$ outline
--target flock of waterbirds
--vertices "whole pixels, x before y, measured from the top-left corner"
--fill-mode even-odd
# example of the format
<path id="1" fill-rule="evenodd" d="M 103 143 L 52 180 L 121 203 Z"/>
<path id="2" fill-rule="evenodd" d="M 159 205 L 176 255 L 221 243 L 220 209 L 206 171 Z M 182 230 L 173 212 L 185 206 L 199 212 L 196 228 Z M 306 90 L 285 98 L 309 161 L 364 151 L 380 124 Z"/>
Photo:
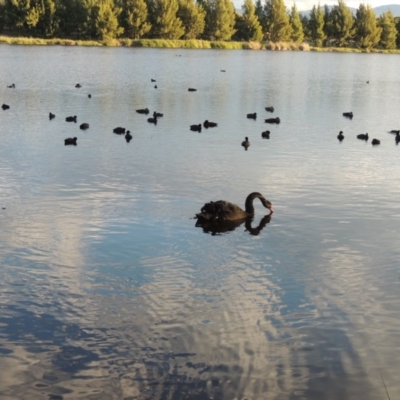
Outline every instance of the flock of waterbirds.
<path id="1" fill-rule="evenodd" d="M 190 125 L 190 130 L 196 132 L 201 132 L 203 128 L 207 129 L 217 127 L 217 123 L 206 120 L 202 123 Z M 129 143 L 133 137 L 128 129 L 121 127 L 117 127 L 113 129 L 114 134 L 124 135 L 127 143 Z M 154 110 L 152 117 L 148 117 L 147 121 L 152 124 L 157 125 L 158 119 L 164 115 Z M 77 145 L 77 137 L 67 138 L 63 141 L 65 145 Z M 275 124 L 280 124 L 281 121 L 279 117 L 273 118 L 266 118 L 264 123 Z M 400 130 L 392 130 L 388 133 L 395 134 L 395 142 L 397 145 L 400 141 Z M 357 134 L 357 139 L 368 141 L 369 137 L 368 133 Z M 150 111 L 148 108 L 143 108 L 135 110 L 139 114 L 149 115 Z M 245 140 L 241 144 L 246 151 L 249 148 L 250 144 L 249 138 L 245 136 Z M 271 131 L 267 130 L 261 133 L 261 137 L 264 139 L 270 139 Z M 65 118 L 66 122 L 72 122 L 77 123 L 77 116 L 69 116 Z M 248 113 L 246 118 L 256 120 L 257 118 L 257 112 L 252 113 Z M 344 112 L 343 116 L 351 120 L 354 116 L 353 112 Z M 341 142 L 346 138 L 341 130 L 336 138 Z M 80 129 L 85 130 L 89 129 L 89 123 L 84 123 L 80 124 Z M 380 139 L 374 138 L 370 143 L 375 146 L 380 144 Z M 275 111 L 273 106 L 269 106 L 264 109 L 272 114 Z M 9 104 L 2 104 L 1 107 L 4 111 L 10 109 Z M 52 120 L 57 116 L 51 112 L 49 114 L 49 120 Z M 7 88 L 14 89 L 16 88 L 15 82 L 10 85 L 7 85 Z M 189 87 L 188 92 L 196 92 L 197 88 Z M 81 84 L 77 83 L 74 87 L 78 89 L 82 88 Z M 151 77 L 151 83 L 156 82 L 156 80 Z M 92 97 L 91 94 L 87 94 L 89 99 Z M 153 87 L 157 89 L 157 84 Z M 221 72 L 225 72 L 225 70 L 221 70 Z"/>

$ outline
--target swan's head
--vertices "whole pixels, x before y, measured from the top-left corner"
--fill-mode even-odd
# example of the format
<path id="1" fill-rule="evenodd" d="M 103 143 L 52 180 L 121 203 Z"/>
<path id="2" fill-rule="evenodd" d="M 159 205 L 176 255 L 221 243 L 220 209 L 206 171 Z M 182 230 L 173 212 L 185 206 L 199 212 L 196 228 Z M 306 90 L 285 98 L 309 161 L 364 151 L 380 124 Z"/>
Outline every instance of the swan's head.
<path id="1" fill-rule="evenodd" d="M 264 206 L 264 207 L 269 209 L 271 213 L 273 212 L 273 208 L 272 203 L 268 200 L 264 198 L 260 198 L 261 201 Z"/>

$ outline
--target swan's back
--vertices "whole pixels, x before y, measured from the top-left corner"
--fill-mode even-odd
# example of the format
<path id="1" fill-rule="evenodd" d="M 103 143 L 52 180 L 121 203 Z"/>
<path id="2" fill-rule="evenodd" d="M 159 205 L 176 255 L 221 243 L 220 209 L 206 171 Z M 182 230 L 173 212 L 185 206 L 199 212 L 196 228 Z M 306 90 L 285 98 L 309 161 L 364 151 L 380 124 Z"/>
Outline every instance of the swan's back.
<path id="1" fill-rule="evenodd" d="M 227 201 L 219 200 L 220 201 L 206 203 L 202 208 L 200 213 L 196 215 L 198 219 L 213 221 L 220 221 L 235 220 L 247 217 L 247 213 L 240 208 L 240 207 L 233 203 Z"/>

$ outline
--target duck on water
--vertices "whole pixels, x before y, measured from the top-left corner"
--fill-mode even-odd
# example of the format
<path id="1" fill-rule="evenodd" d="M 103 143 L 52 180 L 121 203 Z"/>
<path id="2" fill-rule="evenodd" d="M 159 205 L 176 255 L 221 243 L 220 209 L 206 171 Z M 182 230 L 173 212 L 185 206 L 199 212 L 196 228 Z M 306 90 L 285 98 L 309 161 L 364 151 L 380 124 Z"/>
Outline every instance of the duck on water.
<path id="1" fill-rule="evenodd" d="M 196 218 L 200 221 L 212 221 L 217 222 L 238 220 L 246 218 L 255 214 L 253 203 L 254 199 L 259 198 L 264 207 L 269 209 L 271 214 L 273 211 L 272 205 L 269 200 L 265 199 L 263 195 L 258 192 L 252 192 L 247 197 L 245 203 L 245 211 L 235 204 L 227 201 L 221 200 L 214 202 L 212 201 L 206 204 L 201 208 L 201 212 L 196 214 Z"/>

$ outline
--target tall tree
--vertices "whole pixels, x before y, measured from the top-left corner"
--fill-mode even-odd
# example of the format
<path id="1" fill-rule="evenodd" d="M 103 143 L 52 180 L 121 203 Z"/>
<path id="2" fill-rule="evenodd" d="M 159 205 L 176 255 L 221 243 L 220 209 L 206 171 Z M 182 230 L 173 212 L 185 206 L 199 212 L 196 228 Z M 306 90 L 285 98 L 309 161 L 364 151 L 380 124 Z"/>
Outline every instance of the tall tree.
<path id="1" fill-rule="evenodd" d="M 289 19 L 291 27 L 291 40 L 294 42 L 299 43 L 303 41 L 304 39 L 304 32 L 303 25 L 300 18 L 300 15 L 297 9 L 296 5 L 295 3 L 292 7 Z"/>
<path id="2" fill-rule="evenodd" d="M 289 22 L 289 18 L 287 14 L 285 5 L 283 0 L 267 0 L 265 5 L 268 33 L 269 39 L 274 42 L 281 41 L 286 41 L 290 40 L 291 36 L 291 26 Z"/>
<path id="3" fill-rule="evenodd" d="M 396 39 L 397 48 L 400 48 L 400 17 L 396 17 L 398 18 L 395 18 L 395 22 L 397 31 L 397 41 Z"/>
<path id="4" fill-rule="evenodd" d="M 184 30 L 183 39 L 195 39 L 199 37 L 203 32 L 205 27 L 205 11 L 201 4 L 195 4 L 193 0 L 180 0 L 177 15 L 182 22 Z"/>
<path id="5" fill-rule="evenodd" d="M 184 29 L 181 20 L 177 16 L 178 8 L 179 8 L 177 0 L 154 0 L 153 3 L 153 21 L 152 32 L 153 36 L 164 39 L 179 39 L 184 33 Z"/>
<path id="6" fill-rule="evenodd" d="M 380 45 L 385 49 L 396 49 L 396 40 L 398 35 L 395 22 L 394 17 L 391 11 L 388 11 L 381 15 L 378 20 L 378 24 L 382 29 L 380 41 Z"/>
<path id="7" fill-rule="evenodd" d="M 308 23 L 308 27 L 310 38 L 315 44 L 316 46 L 321 47 L 323 43 L 326 38 L 326 35 L 324 31 L 324 13 L 319 3 L 317 7 L 314 5 L 311 12 Z"/>
<path id="8" fill-rule="evenodd" d="M 328 40 L 332 39 L 332 28 L 331 13 L 331 9 L 326 3 L 324 6 L 324 31 L 326 36 L 326 40 Z"/>
<path id="9" fill-rule="evenodd" d="M 356 33 L 355 37 L 358 45 L 362 48 L 369 49 L 373 47 L 378 44 L 381 36 L 382 28 L 377 25 L 376 15 L 370 5 L 361 4 L 357 10 L 356 15 L 355 25 L 356 29 Z"/>
<path id="10" fill-rule="evenodd" d="M 242 7 L 243 11 L 243 15 L 237 15 L 236 27 L 237 29 L 236 35 L 240 40 L 249 41 L 260 41 L 263 35 L 261 26 L 257 16 L 255 12 L 256 11 L 255 6 L 252 0 L 246 0 Z"/>
<path id="11" fill-rule="evenodd" d="M 86 35 L 86 24 L 89 17 L 88 15 L 91 9 L 85 7 L 88 3 L 78 0 L 57 0 L 56 7 L 56 19 L 58 22 L 58 30 L 57 34 L 62 37 L 67 37 L 72 38 L 76 37 L 79 38 Z"/>
<path id="12" fill-rule="evenodd" d="M 56 17 L 56 5 L 54 0 L 40 0 L 41 14 L 38 22 L 36 27 L 39 34 L 46 37 L 52 37 L 56 31 L 58 27 L 58 21 Z"/>
<path id="13" fill-rule="evenodd" d="M 151 25 L 148 21 L 148 8 L 146 2 L 143 0 L 122 0 L 122 11 L 120 17 L 121 25 L 124 29 L 125 36 L 135 39 L 139 39 L 148 32 L 150 31 Z"/>
<path id="14" fill-rule="evenodd" d="M 264 37 L 267 32 L 267 24 L 265 10 L 264 6 L 262 5 L 262 1 L 260 0 L 256 0 L 255 7 L 255 13 L 260 23 L 263 35 Z"/>
<path id="15" fill-rule="evenodd" d="M 236 31 L 235 28 L 235 11 L 233 3 L 229 0 L 214 0 L 214 4 L 213 11 L 214 15 L 213 20 L 215 25 L 214 26 L 212 37 L 216 40 L 230 40 Z"/>
<path id="16" fill-rule="evenodd" d="M 119 26 L 118 17 L 121 11 L 121 8 L 115 6 L 113 0 L 101 0 L 101 2 L 97 5 L 95 13 L 95 33 L 96 37 L 102 40 L 106 40 L 115 38 L 123 33 L 123 28 Z"/>
<path id="17" fill-rule="evenodd" d="M 330 20 L 331 32 L 332 38 L 336 40 L 337 44 L 341 47 L 348 45 L 349 40 L 354 36 L 355 31 L 353 28 L 354 23 L 354 19 L 350 9 L 345 4 L 344 0 L 338 0 L 338 5 L 335 5 L 330 13 Z"/>
<path id="18" fill-rule="evenodd" d="M 15 30 L 22 31 L 26 26 L 28 16 L 30 12 L 31 7 L 30 0 L 5 0 L 4 7 L 5 16 L 4 14 L 5 27 L 11 30 Z"/>

